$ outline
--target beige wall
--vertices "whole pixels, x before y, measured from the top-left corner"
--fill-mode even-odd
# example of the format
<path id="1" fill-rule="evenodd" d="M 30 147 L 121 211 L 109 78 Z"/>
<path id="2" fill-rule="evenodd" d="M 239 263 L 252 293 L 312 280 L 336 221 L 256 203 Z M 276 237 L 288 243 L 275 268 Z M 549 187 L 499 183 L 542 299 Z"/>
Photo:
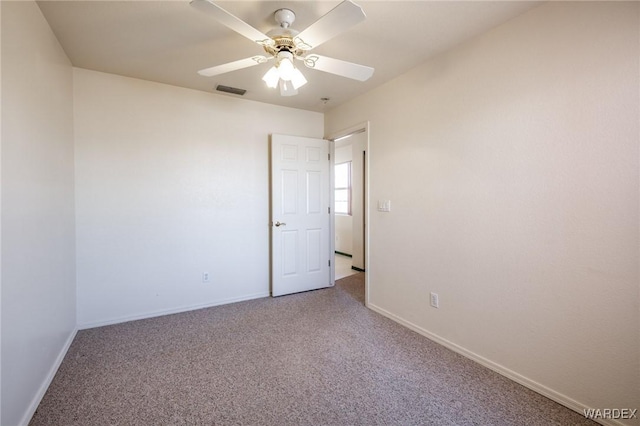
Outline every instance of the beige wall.
<path id="1" fill-rule="evenodd" d="M 368 265 L 371 307 L 573 408 L 640 408 L 639 227 L 639 97 L 639 38 L 638 3 L 594 2 L 550 2 L 440 56 L 377 89 L 326 114 L 327 134 L 370 119 L 370 205 L 374 207 L 379 199 L 391 199 L 392 212 L 382 214 L 370 208 L 370 261 Z M 429 307 L 429 292 L 439 293 L 440 309 Z"/>
<path id="2" fill-rule="evenodd" d="M 86 70 L 74 69 L 76 154 L 78 325 L 82 328 L 265 296 L 269 295 L 269 234 L 268 137 L 270 133 L 323 137 L 323 114 L 270 105 Z M 210 272 L 211 283 L 202 283 L 202 272 Z"/>
<path id="3" fill-rule="evenodd" d="M 2 272 L 1 305 L 2 414 L 0 425 L 26 424 L 37 406 L 75 333 L 76 316 L 75 273 L 72 67 L 34 2 L 0 2 L 2 10 L 2 125 L 1 141 L 2 249 L 1 268 Z"/>

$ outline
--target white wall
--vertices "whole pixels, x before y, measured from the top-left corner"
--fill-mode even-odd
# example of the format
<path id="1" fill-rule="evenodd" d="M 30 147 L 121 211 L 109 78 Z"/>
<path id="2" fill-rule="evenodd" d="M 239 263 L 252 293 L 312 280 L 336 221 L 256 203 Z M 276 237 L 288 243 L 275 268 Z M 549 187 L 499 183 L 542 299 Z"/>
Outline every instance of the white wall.
<path id="1" fill-rule="evenodd" d="M 352 215 L 336 214 L 335 217 L 335 250 L 342 253 L 351 255 L 353 246 L 352 219 Z M 343 144 L 341 141 L 335 143 L 335 151 L 334 155 L 335 163 L 336 164 L 352 161 L 352 151 L 351 144 L 345 141 Z"/>
<path id="2" fill-rule="evenodd" d="M 371 123 L 370 179 L 371 203 L 369 284 L 371 307 L 574 408 L 640 408 L 639 227 L 639 75 L 638 2 L 550 2 L 532 10 L 440 56 L 381 87 L 325 114 L 327 135 L 366 119 Z M 378 199 L 391 199 L 393 211 L 384 214 L 374 210 Z M 440 295 L 440 309 L 429 308 L 429 292 Z"/>
<path id="3" fill-rule="evenodd" d="M 78 323 L 81 328 L 269 295 L 269 255 L 268 134 L 273 133 L 323 137 L 323 114 L 274 106 L 80 69 L 74 70 L 76 155 Z M 211 284 L 201 283 L 204 271 L 211 273 Z"/>
<path id="4" fill-rule="evenodd" d="M 75 270 L 72 67 L 34 2 L 1 2 L 2 14 L 2 146 L 1 186 L 2 206 L 2 280 L 1 309 L 2 415 L 0 423 L 7 426 L 21 424 L 29 420 L 75 334 Z"/>

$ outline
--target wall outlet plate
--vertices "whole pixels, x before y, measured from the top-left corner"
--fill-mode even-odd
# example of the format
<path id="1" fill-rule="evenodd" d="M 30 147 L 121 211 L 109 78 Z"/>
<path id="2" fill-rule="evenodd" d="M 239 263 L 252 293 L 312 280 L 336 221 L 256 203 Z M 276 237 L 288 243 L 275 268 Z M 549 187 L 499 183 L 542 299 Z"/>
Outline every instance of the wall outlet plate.
<path id="1" fill-rule="evenodd" d="M 431 306 L 435 308 L 439 308 L 439 298 L 437 293 L 431 292 L 430 295 L 430 302 Z"/>

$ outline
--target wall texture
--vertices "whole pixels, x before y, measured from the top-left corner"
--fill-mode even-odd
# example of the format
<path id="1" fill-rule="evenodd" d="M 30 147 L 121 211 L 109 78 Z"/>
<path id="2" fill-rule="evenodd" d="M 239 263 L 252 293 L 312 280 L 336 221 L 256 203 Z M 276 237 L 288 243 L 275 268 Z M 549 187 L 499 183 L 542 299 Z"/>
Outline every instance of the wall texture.
<path id="1" fill-rule="evenodd" d="M 274 106 L 80 69 L 74 70 L 76 156 L 78 323 L 81 328 L 269 295 L 269 232 L 268 135 L 274 133 L 323 137 L 323 114 Z M 211 283 L 202 283 L 202 272 L 210 272 Z"/>
<path id="2" fill-rule="evenodd" d="M 1 138 L 2 160 L 1 173 L 2 219 L 2 283 L 1 306 L 2 416 L 0 420 L 1 425 L 16 425 L 28 421 L 52 377 L 75 333 L 76 318 L 75 271 L 72 67 L 34 2 L 1 2 L 2 14 L 2 129 Z"/>
<path id="3" fill-rule="evenodd" d="M 639 3 L 599 2 L 551 2 L 532 10 L 440 56 L 377 89 L 326 114 L 327 134 L 370 119 L 370 207 L 380 199 L 392 200 L 391 214 L 370 210 L 369 282 L 371 307 L 575 409 L 640 407 L 639 228 Z M 439 293 L 440 309 L 429 307 L 429 292 Z"/>

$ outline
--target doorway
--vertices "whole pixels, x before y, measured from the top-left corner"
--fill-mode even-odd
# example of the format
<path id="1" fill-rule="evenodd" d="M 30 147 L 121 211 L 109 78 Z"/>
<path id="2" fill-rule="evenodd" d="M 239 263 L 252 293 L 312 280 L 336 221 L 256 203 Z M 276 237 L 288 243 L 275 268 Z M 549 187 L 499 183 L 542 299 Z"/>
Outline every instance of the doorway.
<path id="1" fill-rule="evenodd" d="M 367 271 L 367 230 L 366 226 L 367 198 L 367 153 L 369 141 L 368 123 L 364 123 L 336 133 L 329 139 L 334 142 L 335 192 L 334 215 L 335 243 L 334 265 L 336 265 L 336 280 L 348 275 Z M 365 278 L 365 301 L 367 292 L 367 287 Z M 344 177 L 345 170 L 348 170 L 348 178 Z M 350 264 L 345 272 L 344 263 Z"/>

